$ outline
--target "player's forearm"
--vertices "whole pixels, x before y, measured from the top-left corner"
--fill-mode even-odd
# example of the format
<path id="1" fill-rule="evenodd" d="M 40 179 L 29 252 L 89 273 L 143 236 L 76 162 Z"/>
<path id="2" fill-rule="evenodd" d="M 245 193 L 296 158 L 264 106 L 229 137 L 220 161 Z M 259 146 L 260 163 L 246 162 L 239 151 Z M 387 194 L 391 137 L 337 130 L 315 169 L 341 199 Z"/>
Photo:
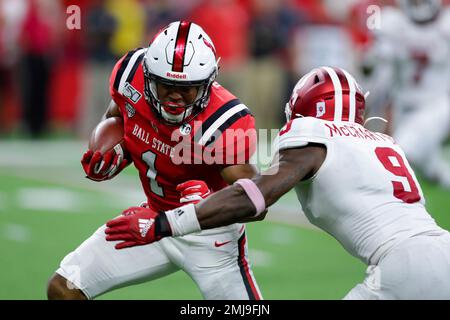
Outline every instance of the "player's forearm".
<path id="1" fill-rule="evenodd" d="M 233 185 L 216 193 L 212 196 L 198 203 L 195 207 L 197 218 L 202 229 L 208 229 L 228 225 L 251 217 L 255 215 L 256 211 L 255 207 L 246 194 L 242 187 L 237 185 Z"/>
<path id="2" fill-rule="evenodd" d="M 189 205 L 166 212 L 173 236 L 179 236 L 198 231 L 227 225 L 245 220 L 257 220 L 258 215 L 264 216 L 265 209 L 274 203 L 306 176 L 310 176 L 317 171 L 316 164 L 321 165 L 326 153 L 322 147 L 283 150 L 280 154 L 280 158 L 263 174 L 255 176 L 252 180 L 246 179 L 238 180 L 235 184 L 217 192 L 195 205 Z M 321 161 L 317 161 L 320 154 Z"/>
<path id="3" fill-rule="evenodd" d="M 258 175 L 248 182 L 245 189 L 244 185 L 236 184 L 215 193 L 209 197 L 203 200 L 195 206 L 196 215 L 199 223 L 202 229 L 208 229 L 227 225 L 238 222 L 244 221 L 248 222 L 262 220 L 267 212 L 265 209 L 269 207 L 288 191 L 298 182 L 298 178 L 292 174 L 291 170 L 287 171 L 282 169 L 277 174 L 271 175 Z"/>
<path id="4" fill-rule="evenodd" d="M 246 190 L 240 185 L 233 185 L 215 193 L 196 205 L 196 215 L 202 229 L 212 228 L 226 225 L 242 221 L 260 220 L 264 217 L 264 213 L 258 219 L 258 215 L 277 201 L 300 181 L 306 176 L 310 176 L 317 171 L 324 159 L 326 152 L 323 147 L 312 146 L 307 148 L 283 150 L 280 154 L 279 160 L 275 161 L 269 169 L 262 174 L 256 175 L 247 186 Z"/>
<path id="5" fill-rule="evenodd" d="M 284 190 L 276 183 L 270 186 L 266 183 L 271 180 L 266 177 L 261 177 L 261 179 L 257 178 L 251 181 L 247 179 L 247 183 L 243 185 L 237 184 L 228 187 L 217 192 L 195 205 L 191 204 L 169 211 L 165 213 L 172 232 L 172 236 L 181 236 L 202 230 L 224 226 L 243 221 L 255 221 L 262 220 L 266 213 L 266 208 L 278 200 L 288 189 Z"/>

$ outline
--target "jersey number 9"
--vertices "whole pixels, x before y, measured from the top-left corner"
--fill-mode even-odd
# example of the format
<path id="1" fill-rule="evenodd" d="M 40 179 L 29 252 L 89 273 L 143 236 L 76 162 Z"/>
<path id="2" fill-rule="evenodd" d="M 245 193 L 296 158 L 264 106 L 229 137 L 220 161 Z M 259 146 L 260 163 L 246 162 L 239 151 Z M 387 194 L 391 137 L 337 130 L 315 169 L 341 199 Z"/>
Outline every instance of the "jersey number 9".
<path id="1" fill-rule="evenodd" d="M 414 203 L 420 200 L 419 190 L 411 174 L 405 164 L 405 162 L 402 156 L 392 148 L 384 147 L 376 147 L 375 152 L 380 162 L 381 162 L 385 169 L 401 179 L 398 179 L 401 181 L 392 181 L 393 189 L 394 189 L 393 193 L 395 197 L 407 203 Z"/>

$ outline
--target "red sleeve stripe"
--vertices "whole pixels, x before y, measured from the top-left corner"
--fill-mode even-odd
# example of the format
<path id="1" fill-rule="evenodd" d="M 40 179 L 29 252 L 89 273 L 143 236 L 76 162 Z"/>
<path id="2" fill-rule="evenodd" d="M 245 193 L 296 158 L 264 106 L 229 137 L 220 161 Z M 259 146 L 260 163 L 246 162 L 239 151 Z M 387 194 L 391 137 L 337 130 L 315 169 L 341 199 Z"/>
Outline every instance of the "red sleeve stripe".
<path id="1" fill-rule="evenodd" d="M 176 41 L 175 45 L 173 62 L 172 67 L 172 71 L 177 72 L 183 72 L 185 54 L 187 41 L 188 36 L 191 23 L 186 21 L 181 21 L 178 29 Z"/>
<path id="2" fill-rule="evenodd" d="M 238 263 L 245 287 L 248 294 L 250 300 L 262 300 L 261 295 L 254 279 L 248 263 L 247 258 L 245 253 L 246 247 L 246 233 L 244 232 L 238 241 L 239 252 L 238 257 Z"/>

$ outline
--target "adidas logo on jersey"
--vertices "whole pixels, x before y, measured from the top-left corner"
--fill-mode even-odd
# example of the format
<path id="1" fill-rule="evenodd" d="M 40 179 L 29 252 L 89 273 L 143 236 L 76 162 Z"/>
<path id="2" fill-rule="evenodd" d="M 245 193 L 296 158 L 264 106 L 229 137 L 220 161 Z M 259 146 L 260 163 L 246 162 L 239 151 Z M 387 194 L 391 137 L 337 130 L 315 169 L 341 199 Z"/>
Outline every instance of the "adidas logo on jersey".
<path id="1" fill-rule="evenodd" d="M 153 224 L 155 220 L 153 219 L 140 219 L 138 220 L 139 224 L 139 230 L 142 237 L 144 238 L 147 234 L 150 228 Z"/>

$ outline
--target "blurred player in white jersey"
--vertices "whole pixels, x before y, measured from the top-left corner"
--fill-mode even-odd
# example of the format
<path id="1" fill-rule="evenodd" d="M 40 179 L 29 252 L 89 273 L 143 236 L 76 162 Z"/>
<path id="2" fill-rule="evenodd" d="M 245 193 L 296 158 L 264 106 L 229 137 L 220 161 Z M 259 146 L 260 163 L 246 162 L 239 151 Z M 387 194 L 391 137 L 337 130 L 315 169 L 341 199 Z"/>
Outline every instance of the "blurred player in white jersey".
<path id="1" fill-rule="evenodd" d="M 449 99 L 450 77 L 450 10 L 442 8 L 440 0 L 397 0 L 399 8 L 385 7 L 382 11 L 380 28 L 374 30 L 375 41 L 371 52 L 375 69 L 374 76 L 374 83 L 381 85 L 388 97 L 388 103 L 391 107 L 392 134 L 398 144 L 402 147 L 412 164 L 422 171 L 426 178 L 435 181 L 446 188 L 450 188 L 450 167 L 442 155 L 442 146 L 448 136 L 450 125 L 450 103 Z"/>
<path id="2" fill-rule="evenodd" d="M 425 200 L 419 184 L 401 148 L 390 136 L 364 129 L 365 97 L 360 87 L 348 72 L 337 68 L 321 67 L 307 74 L 298 82 L 286 107 L 287 122 L 275 141 L 275 147 L 278 153 L 268 171 L 251 179 L 240 179 L 231 186 L 217 192 L 195 205 L 190 204 L 171 211 L 157 212 L 147 208 L 136 208 L 131 214 L 108 221 L 106 232 L 108 241 L 125 241 L 130 245 L 141 245 L 155 241 L 163 236 L 153 226 L 144 238 L 139 232 L 138 219 L 153 219 L 155 226 L 162 221 L 167 221 L 173 237 L 250 218 L 255 219 L 290 189 L 295 188 L 299 200 L 310 222 L 327 232 L 337 239 L 347 251 L 368 265 L 367 277 L 363 283 L 357 285 L 346 295 L 345 299 L 450 299 L 450 233 L 437 225 L 424 206 Z"/>

